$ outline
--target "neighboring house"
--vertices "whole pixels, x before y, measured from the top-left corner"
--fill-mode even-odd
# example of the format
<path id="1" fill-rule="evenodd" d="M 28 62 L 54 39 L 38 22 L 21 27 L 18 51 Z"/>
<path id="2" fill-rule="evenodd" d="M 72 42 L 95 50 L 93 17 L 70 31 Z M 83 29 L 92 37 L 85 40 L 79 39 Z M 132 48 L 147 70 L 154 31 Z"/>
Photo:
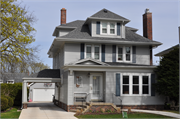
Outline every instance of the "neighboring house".
<path id="1" fill-rule="evenodd" d="M 162 57 L 166 54 L 173 50 L 174 48 L 178 48 L 179 46 L 179 44 L 176 45 L 171 47 L 160 52 L 154 55 L 157 56 Z"/>
<path id="2" fill-rule="evenodd" d="M 103 9 L 84 20 L 77 20 L 72 22 L 66 23 L 66 10 L 64 7 L 61 11 L 61 25 L 57 26 L 52 35 L 56 37 L 53 41 L 48 52 L 49 58 L 53 58 L 53 69 L 60 69 L 60 77 L 62 82 L 56 83 L 55 92 L 55 100 L 58 104 L 58 106 L 68 111 L 75 106 L 76 98 L 84 95 L 87 96 L 86 102 L 99 101 L 107 103 L 113 103 L 117 105 L 121 105 L 134 108 L 148 108 L 152 107 L 162 109 L 164 104 L 164 97 L 155 92 L 155 88 L 151 85 L 155 82 L 155 76 L 154 69 L 157 67 L 152 64 L 153 55 L 152 57 L 152 49 L 162 44 L 162 43 L 152 40 L 152 15 L 147 8 L 143 17 L 143 36 L 136 33 L 137 29 L 125 26 L 126 24 L 131 21 L 123 17 L 106 9 Z M 122 101 L 120 103 L 119 97 Z"/>
<path id="3" fill-rule="evenodd" d="M 28 76 L 28 73 L 2 73 L 2 83 L 12 84 L 17 83 L 21 83 L 22 82 L 22 78 Z"/>

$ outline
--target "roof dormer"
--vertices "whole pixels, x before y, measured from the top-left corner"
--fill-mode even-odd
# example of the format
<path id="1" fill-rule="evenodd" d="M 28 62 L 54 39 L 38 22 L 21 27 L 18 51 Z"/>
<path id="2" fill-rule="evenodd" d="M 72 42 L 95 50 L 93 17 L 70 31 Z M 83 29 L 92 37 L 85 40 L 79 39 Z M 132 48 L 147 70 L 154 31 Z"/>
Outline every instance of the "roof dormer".
<path id="1" fill-rule="evenodd" d="M 101 10 L 90 17 L 87 18 L 85 24 L 88 24 L 90 29 L 91 35 L 93 37 L 103 37 L 120 38 L 125 38 L 125 24 L 129 22 L 130 20 L 127 19 L 110 11 L 106 9 L 103 9 Z"/>

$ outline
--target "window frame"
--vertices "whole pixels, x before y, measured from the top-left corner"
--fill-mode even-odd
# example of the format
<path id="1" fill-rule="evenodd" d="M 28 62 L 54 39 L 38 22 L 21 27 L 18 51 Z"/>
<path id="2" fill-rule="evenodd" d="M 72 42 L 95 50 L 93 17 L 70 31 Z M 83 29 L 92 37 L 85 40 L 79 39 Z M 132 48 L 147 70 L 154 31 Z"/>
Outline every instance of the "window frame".
<path id="1" fill-rule="evenodd" d="M 123 46 L 121 45 L 117 45 L 116 50 L 116 62 L 123 62 L 132 63 L 132 54 L 133 56 L 132 51 L 132 46 L 128 45 Z M 118 58 L 118 48 L 121 47 L 123 48 L 123 60 L 119 61 Z M 130 61 L 126 61 L 126 47 L 130 47 Z"/>
<path id="2" fill-rule="evenodd" d="M 117 35 L 117 22 L 112 22 L 104 21 L 100 21 L 100 35 Z M 110 33 L 110 23 L 113 23 L 115 26 L 114 31 L 115 29 L 115 33 L 113 34 Z M 102 28 L 102 23 L 107 23 L 107 33 L 103 33 L 102 31 L 103 27 Z"/>
<path id="3" fill-rule="evenodd" d="M 84 50 L 84 54 L 85 58 L 87 58 L 86 55 L 86 47 L 89 45 L 91 45 L 91 58 L 96 60 L 101 61 L 101 44 L 85 44 Z M 95 47 L 98 46 L 99 46 L 99 59 L 95 59 Z"/>
<path id="4" fill-rule="evenodd" d="M 120 96 L 151 96 L 151 79 L 150 81 L 151 77 L 151 73 L 128 73 L 116 72 L 114 75 L 117 76 L 115 74 L 118 73 L 120 73 L 121 74 L 120 79 L 122 79 L 120 82 Z M 123 94 L 123 76 L 127 76 L 128 74 L 129 78 L 129 94 Z M 133 76 L 139 76 L 139 94 L 133 94 Z M 149 89 L 148 87 L 149 91 L 149 94 L 143 94 L 143 91 L 142 86 L 143 86 L 142 82 L 143 84 L 142 79 L 143 81 L 142 76 L 148 76 L 149 78 L 148 79 L 149 85 L 148 83 Z"/>
<path id="5" fill-rule="evenodd" d="M 122 84 L 121 88 L 122 86 L 122 94 L 125 95 L 129 95 L 130 93 L 130 76 L 128 75 L 122 75 L 122 81 L 121 86 Z M 129 94 L 123 94 L 123 86 L 129 86 Z M 123 84 L 123 76 L 128 76 L 129 78 L 129 84 Z"/>

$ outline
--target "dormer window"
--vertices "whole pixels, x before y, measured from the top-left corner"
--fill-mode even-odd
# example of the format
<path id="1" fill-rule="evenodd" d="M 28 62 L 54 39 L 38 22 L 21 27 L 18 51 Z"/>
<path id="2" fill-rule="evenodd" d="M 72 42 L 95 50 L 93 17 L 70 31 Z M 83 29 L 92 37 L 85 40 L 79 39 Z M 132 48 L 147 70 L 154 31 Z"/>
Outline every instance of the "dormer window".
<path id="1" fill-rule="evenodd" d="M 102 33 L 103 33 L 107 34 L 107 22 L 102 22 Z"/>
<path id="2" fill-rule="evenodd" d="M 110 34 L 115 34 L 115 23 L 110 23 Z"/>
<path id="3" fill-rule="evenodd" d="M 101 22 L 101 34 L 106 35 L 116 35 L 117 34 L 116 31 L 116 23 L 114 22 Z"/>

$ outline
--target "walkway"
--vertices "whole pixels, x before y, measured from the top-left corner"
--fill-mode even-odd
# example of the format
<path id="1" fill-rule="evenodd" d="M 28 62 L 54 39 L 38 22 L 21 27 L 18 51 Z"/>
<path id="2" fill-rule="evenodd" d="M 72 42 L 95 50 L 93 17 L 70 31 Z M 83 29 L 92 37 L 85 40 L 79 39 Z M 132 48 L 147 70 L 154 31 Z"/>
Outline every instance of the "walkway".
<path id="1" fill-rule="evenodd" d="M 130 110 L 133 112 L 140 112 L 149 113 L 161 115 L 167 116 L 171 117 L 178 118 L 180 119 L 180 114 L 172 113 L 170 112 L 160 111 L 146 110 L 132 109 Z"/>
<path id="2" fill-rule="evenodd" d="M 23 109 L 20 115 L 19 119 L 78 119 L 73 115 L 76 113 L 70 112 L 64 111 L 64 110 L 56 106 L 52 103 L 31 103 L 33 104 L 28 104 L 28 108 L 27 109 Z"/>

